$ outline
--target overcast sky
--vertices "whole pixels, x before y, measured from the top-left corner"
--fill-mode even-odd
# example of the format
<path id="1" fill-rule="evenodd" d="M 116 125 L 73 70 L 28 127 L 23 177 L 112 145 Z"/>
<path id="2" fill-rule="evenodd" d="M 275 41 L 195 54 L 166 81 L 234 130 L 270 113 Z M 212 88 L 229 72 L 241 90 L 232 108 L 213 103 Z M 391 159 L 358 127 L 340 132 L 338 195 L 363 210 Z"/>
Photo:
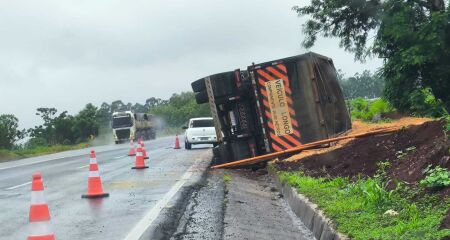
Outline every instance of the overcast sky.
<path id="1" fill-rule="evenodd" d="M 34 110 L 39 107 L 53 107 L 74 114 L 89 102 L 98 105 L 105 101 L 109 103 L 119 99 L 125 102 L 143 102 L 150 97 L 168 98 L 172 93 L 190 90 L 190 82 L 207 75 L 239 68 L 245 68 L 253 62 L 257 63 L 295 55 L 307 52 L 299 45 L 302 39 L 301 26 L 304 19 L 298 18 L 295 12 L 291 10 L 292 6 L 302 4 L 303 0 L 266 0 L 262 2 L 258 0 L 180 0 L 176 1 L 160 0 L 94 0 L 28 0 L 0 0 L 0 114 L 11 113 L 19 118 L 21 127 L 29 128 L 41 123 Z M 377 58 L 362 64 L 353 62 L 353 55 L 339 49 L 337 40 L 321 40 L 311 50 L 333 58 L 336 68 L 341 69 L 348 75 L 368 69 L 375 70 L 382 64 Z"/>

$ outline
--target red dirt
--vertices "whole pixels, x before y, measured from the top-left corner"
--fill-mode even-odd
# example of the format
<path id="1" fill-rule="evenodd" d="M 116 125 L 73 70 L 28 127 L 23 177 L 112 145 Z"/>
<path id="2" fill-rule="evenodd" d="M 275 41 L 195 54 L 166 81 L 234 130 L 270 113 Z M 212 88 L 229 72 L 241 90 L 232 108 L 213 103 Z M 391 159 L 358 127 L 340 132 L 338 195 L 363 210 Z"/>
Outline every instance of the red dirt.
<path id="1" fill-rule="evenodd" d="M 422 170 L 430 164 L 439 164 L 445 167 L 450 167 L 450 160 L 446 160 L 449 156 L 450 141 L 444 136 L 442 123 L 437 121 L 432 121 L 416 126 L 412 126 L 392 134 L 380 135 L 365 138 L 355 139 L 340 147 L 331 151 L 325 152 L 320 154 L 308 155 L 296 161 L 284 161 L 278 162 L 278 166 L 284 170 L 293 169 L 291 170 L 301 169 L 308 172 L 311 176 L 356 176 L 360 174 L 369 176 L 373 176 L 378 168 L 377 167 L 378 162 L 387 160 L 391 162 L 390 174 L 395 178 L 410 183 L 414 183 L 423 178 Z M 406 156 L 401 158 L 397 158 L 398 151 L 404 151 L 410 147 L 417 147 Z"/>
<path id="2" fill-rule="evenodd" d="M 282 170 L 301 170 L 312 176 L 339 176 L 354 177 L 359 175 L 364 176 L 373 176 L 376 172 L 378 168 L 377 163 L 381 161 L 388 161 L 392 164 L 387 171 L 391 179 L 396 179 L 407 183 L 416 185 L 424 176 L 422 172 L 429 164 L 438 165 L 450 169 L 450 139 L 443 133 L 443 122 L 439 121 L 428 121 L 420 125 L 415 125 L 402 129 L 397 132 L 389 134 L 363 138 L 355 139 L 345 143 L 341 143 L 329 149 L 319 150 L 312 153 L 305 153 L 292 157 L 286 161 L 277 161 L 278 168 Z M 438 192 L 445 198 L 450 197 L 450 189 L 449 187 Z M 442 224 L 442 228 L 450 228 L 450 212 Z M 399 157 L 399 151 L 407 152 L 407 156 Z M 411 147 L 415 147 L 415 149 L 408 151 L 405 150 Z"/>

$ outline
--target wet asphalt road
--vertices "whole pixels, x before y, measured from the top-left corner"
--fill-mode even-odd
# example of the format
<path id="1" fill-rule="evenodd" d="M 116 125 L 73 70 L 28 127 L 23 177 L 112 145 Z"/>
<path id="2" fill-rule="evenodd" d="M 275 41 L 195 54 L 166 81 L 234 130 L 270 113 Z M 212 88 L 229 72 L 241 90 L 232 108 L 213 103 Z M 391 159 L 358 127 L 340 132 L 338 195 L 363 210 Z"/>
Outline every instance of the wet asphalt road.
<path id="1" fill-rule="evenodd" d="M 210 158 L 211 149 L 206 146 L 190 151 L 173 149 L 174 137 L 169 137 L 150 141 L 145 144 L 150 159 L 146 161 L 149 168 L 145 170 L 131 170 L 135 160 L 127 156 L 128 144 L 100 147 L 96 148 L 98 161 L 104 190 L 110 194 L 109 198 L 90 200 L 81 198 L 82 194 L 86 192 L 88 175 L 89 149 L 68 152 L 36 158 L 4 163 L 0 163 L 0 239 L 26 239 L 28 232 L 28 218 L 30 203 L 31 176 L 34 171 L 41 171 L 44 181 L 46 198 L 50 209 L 52 227 L 58 239 L 124 239 L 135 227 L 138 222 L 158 203 L 198 160 Z M 83 156 L 73 156 L 85 152 Z"/>

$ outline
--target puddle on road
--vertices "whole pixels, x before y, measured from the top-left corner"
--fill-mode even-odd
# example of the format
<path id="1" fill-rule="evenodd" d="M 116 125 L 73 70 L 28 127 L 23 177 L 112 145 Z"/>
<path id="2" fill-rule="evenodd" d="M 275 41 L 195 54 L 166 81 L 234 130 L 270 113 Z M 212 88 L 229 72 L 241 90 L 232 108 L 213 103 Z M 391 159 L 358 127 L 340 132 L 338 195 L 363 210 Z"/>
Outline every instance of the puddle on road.
<path id="1" fill-rule="evenodd" d="M 139 188 L 154 187 L 160 185 L 167 181 L 156 180 L 152 180 L 154 181 L 118 181 L 107 184 L 107 188 L 112 189 L 128 189 Z"/>

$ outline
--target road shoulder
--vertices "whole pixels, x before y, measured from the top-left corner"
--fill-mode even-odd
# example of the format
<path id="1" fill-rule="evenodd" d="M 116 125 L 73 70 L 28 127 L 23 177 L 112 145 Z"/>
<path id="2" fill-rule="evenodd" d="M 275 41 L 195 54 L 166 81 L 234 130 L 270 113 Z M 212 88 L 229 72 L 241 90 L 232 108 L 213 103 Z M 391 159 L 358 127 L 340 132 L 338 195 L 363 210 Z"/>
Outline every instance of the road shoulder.
<path id="1" fill-rule="evenodd" d="M 266 170 L 255 171 L 247 170 L 209 170 L 203 179 L 185 200 L 184 206 L 179 206 L 178 210 L 184 209 L 183 213 L 178 216 L 173 215 L 170 217 L 178 217 L 176 226 L 171 229 L 173 233 L 170 239 L 174 240 L 197 239 L 223 239 L 227 240 L 242 239 L 299 239 L 310 240 L 314 239 L 313 235 L 295 215 L 280 194 L 268 174 Z"/>
<path id="2" fill-rule="evenodd" d="M 291 239 L 312 240 L 314 238 L 311 232 L 295 215 L 290 209 L 267 173 L 266 169 L 262 169 L 258 171 L 244 170 L 229 170 L 224 174 L 229 174 L 230 178 L 226 188 L 228 190 L 227 197 L 228 202 L 226 208 L 224 220 L 224 234 L 223 239 L 227 240 L 242 239 Z"/>

